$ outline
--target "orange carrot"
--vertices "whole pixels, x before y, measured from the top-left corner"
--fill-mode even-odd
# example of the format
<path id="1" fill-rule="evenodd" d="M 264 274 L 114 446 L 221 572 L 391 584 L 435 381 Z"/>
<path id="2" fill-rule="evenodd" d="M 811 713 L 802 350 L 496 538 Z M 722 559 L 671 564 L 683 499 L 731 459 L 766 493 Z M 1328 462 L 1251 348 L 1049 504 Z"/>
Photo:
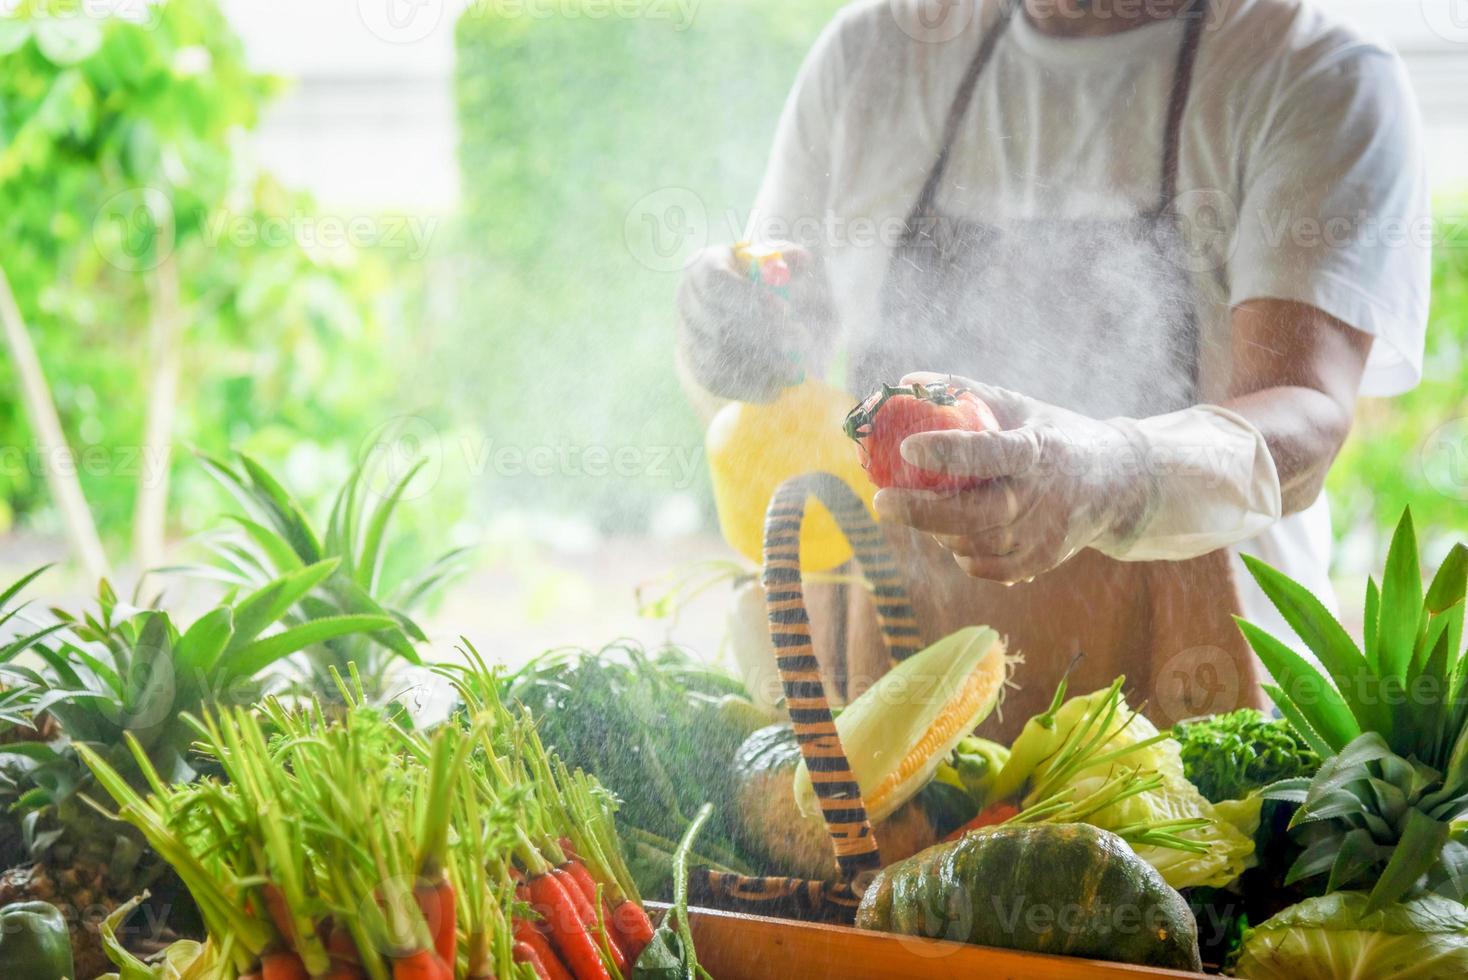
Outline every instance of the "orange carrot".
<path id="1" fill-rule="evenodd" d="M 571 975 L 554 951 L 545 935 L 538 930 L 535 925 L 526 920 L 516 919 L 513 925 L 513 937 L 516 943 L 526 945 L 536 953 L 549 980 L 573 980 Z"/>
<path id="2" fill-rule="evenodd" d="M 364 980 L 366 974 L 361 966 L 352 964 L 333 961 L 328 971 L 324 976 L 323 980 Z"/>
<path id="3" fill-rule="evenodd" d="M 545 873 L 529 879 L 529 892 L 534 907 L 547 924 L 552 942 L 576 980 L 610 980 L 610 975 L 603 964 L 598 946 L 584 926 L 571 897 L 556 876 L 552 873 Z"/>
<path id="4" fill-rule="evenodd" d="M 592 900 L 595 895 L 595 884 L 592 883 L 591 899 L 585 893 L 581 884 L 562 865 L 551 871 L 570 899 L 578 919 L 594 943 L 600 948 L 603 933 L 599 926 L 597 912 Z M 628 967 L 626 956 L 621 948 L 607 936 L 606 950 L 619 971 L 625 973 Z"/>
<path id="5" fill-rule="evenodd" d="M 970 821 L 952 832 L 944 838 L 944 842 L 949 842 L 957 840 L 971 831 L 984 827 L 1003 823 L 1018 813 L 1020 808 L 1008 802 L 1000 802 L 988 806 Z"/>
<path id="6" fill-rule="evenodd" d="M 533 948 L 522 942 L 515 942 L 512 946 L 512 958 L 517 963 L 530 965 L 534 971 L 538 980 L 549 980 L 549 974 L 545 967 L 541 958 Z"/>
<path id="7" fill-rule="evenodd" d="M 297 953 L 282 950 L 262 955 L 261 980 L 310 980 L 310 976 Z"/>
<path id="8" fill-rule="evenodd" d="M 329 958 L 333 964 L 357 965 L 362 961 L 355 941 L 350 932 L 342 923 L 338 922 L 332 925 L 325 942 Z"/>
<path id="9" fill-rule="evenodd" d="M 629 899 L 625 899 L 612 908 L 608 921 L 611 929 L 621 940 L 630 962 L 635 965 L 643 950 L 651 943 L 654 932 L 652 924 L 644 909 L 636 902 Z"/>
<path id="10" fill-rule="evenodd" d="M 429 926 L 437 954 L 444 963 L 450 964 L 455 961 L 457 945 L 457 908 L 454 888 L 446 876 L 440 876 L 437 881 L 424 881 L 414 887 L 414 895 L 425 922 Z"/>
<path id="11" fill-rule="evenodd" d="M 597 893 L 597 884 L 583 863 L 575 859 L 570 859 L 559 867 L 574 880 L 588 900 L 594 901 Z"/>
<path id="12" fill-rule="evenodd" d="M 299 936 L 289 906 L 283 894 L 276 885 L 268 882 L 261 887 L 265 906 L 271 921 L 284 939 L 291 951 L 299 948 Z"/>
<path id="13" fill-rule="evenodd" d="M 633 958 L 624 942 L 616 933 L 611 924 L 610 907 L 603 893 L 600 899 L 601 920 L 605 927 L 606 939 L 619 970 L 626 973 Z M 571 859 L 559 866 L 580 890 L 593 910 L 597 908 L 598 898 L 598 885 L 584 864 L 576 859 Z M 592 920 L 588 925 L 589 930 L 595 926 L 595 912 L 592 912 Z M 571 886 L 567 884 L 568 891 Z"/>
<path id="14" fill-rule="evenodd" d="M 453 980 L 452 970 L 448 968 L 432 949 L 421 949 L 403 957 L 393 959 L 393 980 Z"/>

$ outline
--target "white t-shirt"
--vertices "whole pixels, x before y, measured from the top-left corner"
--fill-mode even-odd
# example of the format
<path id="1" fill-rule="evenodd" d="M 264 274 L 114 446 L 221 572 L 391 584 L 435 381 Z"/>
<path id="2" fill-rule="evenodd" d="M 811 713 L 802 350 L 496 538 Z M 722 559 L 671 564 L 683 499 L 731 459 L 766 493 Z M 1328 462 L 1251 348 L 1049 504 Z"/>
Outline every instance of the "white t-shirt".
<path id="1" fill-rule="evenodd" d="M 1181 135 L 1177 208 L 1192 257 L 1189 267 L 1202 298 L 1201 400 L 1222 401 L 1230 374 L 1231 307 L 1248 299 L 1271 298 L 1305 302 L 1376 338 L 1363 380 L 1362 394 L 1389 395 L 1410 389 L 1420 378 L 1430 284 L 1430 217 L 1417 111 L 1402 64 L 1391 51 L 1301 0 L 1210 0 Z M 747 234 L 761 239 L 794 239 L 822 250 L 846 337 L 855 345 L 881 328 L 879 296 L 889 257 L 936 154 L 953 95 L 998 7 L 978 0 L 862 0 L 842 10 L 809 54 L 787 103 Z M 944 210 L 987 222 L 1037 217 L 1126 218 L 1155 204 L 1159 190 L 1163 127 L 1183 25 L 1174 18 L 1095 39 L 1051 37 L 1017 13 L 979 83 L 952 150 L 939 198 Z M 1329 514 L 1324 497 L 1243 546 L 1303 583 L 1331 606 Z M 1240 564 L 1238 571 L 1246 616 L 1278 631 L 1287 629 Z"/>

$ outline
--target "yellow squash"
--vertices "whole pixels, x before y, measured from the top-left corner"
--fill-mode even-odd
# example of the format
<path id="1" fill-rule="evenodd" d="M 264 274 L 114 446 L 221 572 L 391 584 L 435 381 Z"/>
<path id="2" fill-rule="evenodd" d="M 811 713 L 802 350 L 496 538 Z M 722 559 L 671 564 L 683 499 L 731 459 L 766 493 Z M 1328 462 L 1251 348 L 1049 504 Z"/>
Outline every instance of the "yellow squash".
<path id="1" fill-rule="evenodd" d="M 706 450 L 721 531 L 729 545 L 753 562 L 762 563 L 764 513 L 777 486 L 792 477 L 822 470 L 840 477 L 864 499 L 870 512 L 875 490 L 860 463 L 855 445 L 843 434 L 842 423 L 854 401 L 847 393 L 814 379 L 786 389 L 775 401 L 766 404 L 730 403 L 716 414 L 706 433 Z M 852 553 L 831 514 L 813 499 L 803 525 L 800 549 L 803 571 L 828 571 L 849 560 Z"/>

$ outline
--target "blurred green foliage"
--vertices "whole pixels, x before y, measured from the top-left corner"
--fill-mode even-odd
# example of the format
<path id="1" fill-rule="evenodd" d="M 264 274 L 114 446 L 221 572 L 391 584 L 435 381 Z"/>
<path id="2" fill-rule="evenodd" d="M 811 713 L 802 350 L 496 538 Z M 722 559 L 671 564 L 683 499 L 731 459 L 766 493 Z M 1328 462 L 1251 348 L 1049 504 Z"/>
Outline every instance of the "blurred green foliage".
<path id="1" fill-rule="evenodd" d="M 603 479 L 505 481 L 511 499 L 589 508 L 604 525 L 636 530 L 683 480 L 673 467 L 658 467 L 652 454 L 667 446 L 701 450 L 701 430 L 679 391 L 673 367 L 673 298 L 678 272 L 660 260 L 685 255 L 706 242 L 731 242 L 741 237 L 783 103 L 804 54 L 840 2 L 831 0 L 794 4 L 780 0 L 731 0 L 691 6 L 692 20 L 681 21 L 678 4 L 646 3 L 640 16 L 616 16 L 621 7 L 567 1 L 553 18 L 515 15 L 507 4 L 476 4 L 459 19 L 457 85 L 467 240 L 465 298 L 453 350 L 453 394 L 495 445 L 632 447 L 649 451 L 643 473 Z M 700 454 L 695 488 L 708 500 Z"/>
<path id="2" fill-rule="evenodd" d="M 1380 567 L 1391 532 L 1404 508 L 1410 504 L 1428 562 L 1439 560 L 1450 546 L 1468 535 L 1468 247 L 1459 228 L 1463 225 L 1464 202 L 1448 200 L 1437 202 L 1440 232 L 1433 262 L 1433 294 L 1421 385 L 1397 398 L 1361 400 L 1353 432 L 1327 479 L 1336 534 L 1357 546 L 1343 550 L 1352 574 Z"/>
<path id="3" fill-rule="evenodd" d="M 150 275 L 166 257 L 177 264 L 184 324 L 176 442 L 219 454 L 236 445 L 288 471 L 294 484 L 326 493 L 346 477 L 364 440 L 405 403 L 411 411 L 426 396 L 413 372 L 422 346 L 410 318 L 420 306 L 424 271 L 403 249 L 338 247 L 325 232 L 361 216 L 328 213 L 249 166 L 240 142 L 280 84 L 248 70 L 240 43 L 214 0 L 171 0 L 137 7 L 145 20 L 105 19 L 72 3 L 29 4 L 0 23 L 0 232 L 7 246 L 0 257 L 47 373 L 89 502 L 113 551 L 125 546 L 140 470 L 157 462 L 140 457 L 149 357 Z M 46 527 L 47 495 L 10 359 L 0 362 L 0 531 L 11 512 Z M 216 513 L 223 498 L 185 452 L 175 452 L 171 516 L 175 531 L 197 529 Z M 444 507 L 433 520 L 453 520 L 453 507 Z M 367 215 L 383 229 L 395 218 Z"/>

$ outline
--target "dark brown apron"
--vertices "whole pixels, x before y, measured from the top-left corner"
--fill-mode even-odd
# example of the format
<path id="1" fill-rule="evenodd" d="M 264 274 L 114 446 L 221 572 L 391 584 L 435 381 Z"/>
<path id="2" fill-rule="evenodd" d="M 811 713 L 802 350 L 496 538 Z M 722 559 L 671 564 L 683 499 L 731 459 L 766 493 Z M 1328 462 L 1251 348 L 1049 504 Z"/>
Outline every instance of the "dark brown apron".
<path id="1" fill-rule="evenodd" d="M 999 224 L 976 221 L 941 208 L 945 171 L 977 86 L 1015 13 L 1008 2 L 987 31 L 951 104 L 938 151 L 892 258 L 883 290 L 881 335 L 853 350 L 850 374 L 853 390 L 868 391 L 914 370 L 944 371 L 1002 386 L 1095 417 L 1155 415 L 1198 403 L 1199 298 L 1172 203 L 1177 194 L 1179 138 L 1203 27 L 1203 11 L 1196 3 L 1186 12 L 1163 133 L 1158 197 L 1153 205 L 1126 219 L 1027 219 Z M 889 525 L 883 529 L 907 572 L 919 621 L 929 642 L 967 624 L 995 626 L 1025 658 L 1002 715 L 984 729 L 989 735 L 1010 735 L 1048 703 L 1055 683 L 1079 651 L 1086 653 L 1072 678 L 1072 691 L 1088 691 L 1125 672 L 1133 698 L 1150 702 L 1149 713 L 1161 724 L 1258 700 L 1253 662 L 1229 615 L 1238 609 L 1228 554 L 1222 551 L 1187 562 L 1119 563 L 1089 549 L 1033 582 L 1009 587 L 969 578 L 929 536 Z M 855 590 L 833 602 L 846 602 L 849 616 L 834 616 L 823 638 L 837 689 L 852 697 L 886 669 L 868 598 Z"/>

